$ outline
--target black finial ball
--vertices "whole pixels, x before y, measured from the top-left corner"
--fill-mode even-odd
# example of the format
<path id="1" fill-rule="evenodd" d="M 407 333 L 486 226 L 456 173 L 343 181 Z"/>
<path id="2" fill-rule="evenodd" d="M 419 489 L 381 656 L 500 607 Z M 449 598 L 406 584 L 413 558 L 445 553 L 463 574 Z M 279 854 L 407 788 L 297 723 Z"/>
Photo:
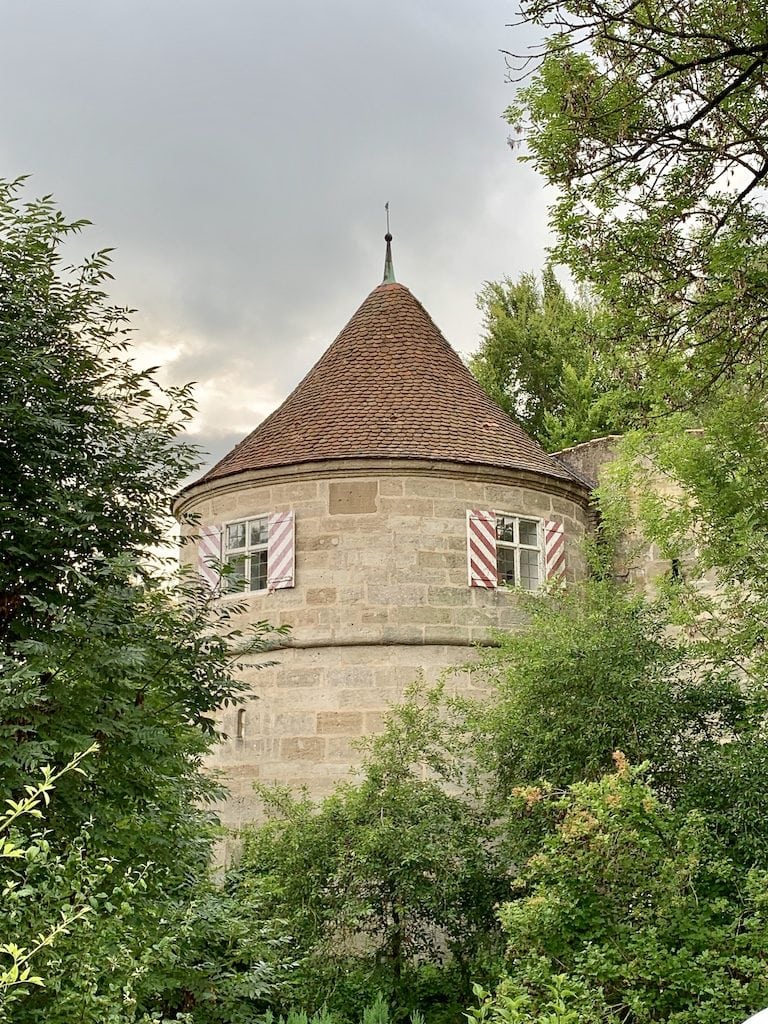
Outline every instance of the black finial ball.
<path id="1" fill-rule="evenodd" d="M 392 237 L 391 233 L 387 232 L 384 237 L 384 240 L 388 243 L 392 241 Z"/>

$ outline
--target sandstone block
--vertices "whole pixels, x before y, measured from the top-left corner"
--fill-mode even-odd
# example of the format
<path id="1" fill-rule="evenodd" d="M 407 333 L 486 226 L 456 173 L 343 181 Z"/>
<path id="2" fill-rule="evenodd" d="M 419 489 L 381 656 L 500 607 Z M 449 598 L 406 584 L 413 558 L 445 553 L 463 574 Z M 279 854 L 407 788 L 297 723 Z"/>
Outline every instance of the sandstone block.
<path id="1" fill-rule="evenodd" d="M 335 603 L 337 598 L 337 592 L 335 588 L 331 587 L 323 587 L 319 588 L 306 588 L 306 603 L 309 605 L 326 605 Z"/>
<path id="2" fill-rule="evenodd" d="M 363 689 L 370 687 L 374 681 L 374 670 L 371 666 L 371 651 L 367 648 L 343 648 L 344 657 L 341 664 L 328 666 L 323 673 L 323 679 L 326 686 L 343 688 L 356 687 Z"/>
<path id="3" fill-rule="evenodd" d="M 421 606 L 410 608 L 394 608 L 389 611 L 393 622 L 407 624 L 411 623 L 418 624 L 447 623 L 451 621 L 451 615 L 452 609 L 435 607 L 426 604 Z"/>
<path id="4" fill-rule="evenodd" d="M 516 513 L 528 509 L 523 490 L 519 488 L 513 488 L 496 484 L 485 484 L 483 488 L 484 506 L 475 503 L 474 508 L 483 507 L 488 510 L 510 511 Z M 547 508 L 549 503 L 547 499 Z"/>
<path id="5" fill-rule="evenodd" d="M 318 679 L 316 670 L 311 667 L 295 667 L 287 668 L 281 673 L 280 684 L 282 686 L 294 688 L 303 688 L 312 686 L 317 684 Z"/>
<path id="6" fill-rule="evenodd" d="M 316 716 L 311 713 L 280 713 L 271 716 L 271 732 L 276 736 L 312 735 L 315 731 Z"/>
<path id="7" fill-rule="evenodd" d="M 356 749 L 354 739 L 347 737 L 329 737 L 326 746 L 326 758 L 328 762 L 340 762 L 346 766 L 361 760 L 362 755 L 360 751 Z"/>
<path id="8" fill-rule="evenodd" d="M 467 558 L 463 557 L 463 552 L 446 552 L 421 550 L 417 552 L 417 563 L 419 567 L 428 568 L 443 568 L 454 569 L 458 567 L 465 568 Z"/>
<path id="9" fill-rule="evenodd" d="M 283 759 L 290 761 L 300 760 L 304 761 L 317 762 L 323 759 L 325 750 L 325 741 L 323 737 L 316 736 L 284 737 L 280 742 L 280 754 Z"/>
<path id="10" fill-rule="evenodd" d="M 559 517 L 563 517 L 564 516 L 572 518 L 574 514 L 574 503 L 565 499 L 555 496 L 551 498 L 552 513 Z"/>
<path id="11" fill-rule="evenodd" d="M 383 732 L 385 725 L 385 712 L 379 711 L 365 713 L 364 730 L 367 735 Z"/>
<path id="12" fill-rule="evenodd" d="M 389 607 L 379 607 L 374 609 L 362 608 L 361 619 L 362 623 L 370 625 L 381 624 L 388 622 L 390 617 Z"/>
<path id="13" fill-rule="evenodd" d="M 385 498 L 381 497 L 380 504 L 383 511 L 393 516 L 402 517 L 420 516 L 433 518 L 434 512 L 434 504 L 433 500 L 425 498 Z"/>
<path id="14" fill-rule="evenodd" d="M 401 496 L 404 492 L 404 484 L 401 478 L 386 476 L 382 476 L 379 481 L 379 495 L 388 497 L 393 496 Z"/>
<path id="15" fill-rule="evenodd" d="M 330 515 L 356 515 L 377 512 L 379 485 L 377 480 L 350 480 L 348 481 L 333 481 L 329 483 L 328 496 L 328 510 Z"/>
<path id="16" fill-rule="evenodd" d="M 406 477 L 404 481 L 404 493 L 406 497 L 446 498 L 451 499 L 455 496 L 453 481 L 436 478 L 416 476 L 417 477 Z"/>
<path id="17" fill-rule="evenodd" d="M 273 484 L 271 491 L 271 496 L 274 504 L 281 504 L 294 505 L 303 501 L 318 498 L 318 482 L 306 479 L 295 483 Z"/>
<path id="18" fill-rule="evenodd" d="M 382 627 L 381 634 L 381 639 L 382 643 L 396 645 L 401 643 L 406 644 L 421 643 L 424 639 L 424 627 L 417 625 L 390 625 Z"/>
<path id="19" fill-rule="evenodd" d="M 240 740 L 232 739 L 227 743 L 229 757 L 233 763 L 241 762 L 249 766 L 257 765 L 263 760 L 264 754 L 264 744 L 262 738 L 256 738 L 251 740 Z"/>
<path id="20" fill-rule="evenodd" d="M 369 604 L 374 605 L 393 605 L 398 607 L 413 606 L 425 603 L 427 596 L 427 587 L 418 583 L 395 585 L 383 585 L 376 583 L 368 583 L 366 590 Z"/>
<path id="21" fill-rule="evenodd" d="M 361 733 L 363 724 L 363 717 L 361 712 L 353 711 L 322 711 L 317 714 L 317 734 L 322 735 L 356 735 Z"/>
<path id="22" fill-rule="evenodd" d="M 323 532 L 315 534 L 310 533 L 304 540 L 304 546 L 307 551 L 320 551 L 338 548 L 339 544 L 339 534 Z"/>
<path id="23" fill-rule="evenodd" d="M 434 503 L 434 516 L 437 521 L 449 522 L 457 524 L 461 524 L 462 528 L 466 518 L 467 509 L 471 507 L 465 502 L 457 499 L 444 498 L 440 499 L 436 499 Z"/>
<path id="24" fill-rule="evenodd" d="M 240 513 L 238 506 L 238 500 L 236 495 L 232 494 L 211 499 L 211 511 L 213 518 L 218 520 L 225 519 L 236 519 Z"/>
<path id="25" fill-rule="evenodd" d="M 436 607 L 450 606 L 451 607 L 466 607 L 468 600 L 468 595 L 467 591 L 470 589 L 466 581 L 466 570 L 463 566 L 463 574 L 461 584 L 452 586 L 429 586 L 427 601 L 429 605 Z"/>

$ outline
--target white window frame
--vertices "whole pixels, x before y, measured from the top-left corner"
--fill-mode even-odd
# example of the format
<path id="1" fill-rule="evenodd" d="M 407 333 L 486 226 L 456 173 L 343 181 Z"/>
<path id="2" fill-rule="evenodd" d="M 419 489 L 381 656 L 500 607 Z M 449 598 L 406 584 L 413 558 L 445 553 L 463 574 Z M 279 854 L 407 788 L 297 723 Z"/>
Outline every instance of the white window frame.
<path id="1" fill-rule="evenodd" d="M 268 590 L 268 575 L 269 569 L 268 558 L 265 559 L 265 584 L 263 588 L 251 589 L 251 558 L 254 553 L 268 552 L 269 528 L 269 513 L 261 513 L 228 521 L 222 523 L 221 543 L 222 549 L 222 565 L 227 565 L 239 558 L 245 558 L 245 570 L 243 574 L 246 586 L 234 588 L 231 584 L 232 576 L 222 583 L 222 596 L 228 597 L 237 596 L 241 597 L 246 594 L 265 594 Z M 228 529 L 244 523 L 246 545 L 242 548 L 227 548 Z M 263 519 L 265 526 L 264 542 L 254 545 L 250 544 L 250 524 Z"/>
<path id="2" fill-rule="evenodd" d="M 510 582 L 501 578 L 500 570 L 501 564 L 500 552 L 502 548 L 514 551 L 514 563 L 515 581 L 510 585 L 533 594 L 541 589 L 546 581 L 544 522 L 543 518 L 524 514 L 499 510 L 494 510 L 496 521 L 497 585 L 502 588 Z M 538 586 L 530 589 L 522 586 L 522 578 L 520 570 L 520 550 L 537 551 Z M 520 535 L 519 524 L 521 520 L 536 523 L 536 545 L 521 544 L 519 540 Z M 499 518 L 505 518 L 514 520 L 515 541 L 506 541 L 499 538 Z"/>

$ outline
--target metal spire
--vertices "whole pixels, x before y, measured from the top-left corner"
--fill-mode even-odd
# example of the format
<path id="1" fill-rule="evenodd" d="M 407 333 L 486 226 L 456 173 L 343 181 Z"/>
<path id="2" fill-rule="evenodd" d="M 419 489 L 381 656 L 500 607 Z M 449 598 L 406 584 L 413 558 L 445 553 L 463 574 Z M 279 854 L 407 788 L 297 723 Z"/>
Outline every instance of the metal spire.
<path id="1" fill-rule="evenodd" d="M 386 246 L 386 250 L 383 281 L 383 284 L 396 283 L 394 272 L 391 249 L 392 236 L 390 232 L 389 215 L 389 201 L 385 205 L 387 224 L 387 231 L 385 235 Z"/>

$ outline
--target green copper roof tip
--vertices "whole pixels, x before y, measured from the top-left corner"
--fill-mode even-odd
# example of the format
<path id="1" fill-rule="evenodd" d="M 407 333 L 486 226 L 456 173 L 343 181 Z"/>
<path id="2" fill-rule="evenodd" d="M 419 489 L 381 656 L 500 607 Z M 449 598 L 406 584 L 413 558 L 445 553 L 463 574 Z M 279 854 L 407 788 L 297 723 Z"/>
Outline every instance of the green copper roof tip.
<path id="1" fill-rule="evenodd" d="M 392 259 L 391 246 L 392 236 L 388 231 L 384 237 L 386 242 L 386 251 L 384 269 L 383 284 L 396 283 Z"/>

